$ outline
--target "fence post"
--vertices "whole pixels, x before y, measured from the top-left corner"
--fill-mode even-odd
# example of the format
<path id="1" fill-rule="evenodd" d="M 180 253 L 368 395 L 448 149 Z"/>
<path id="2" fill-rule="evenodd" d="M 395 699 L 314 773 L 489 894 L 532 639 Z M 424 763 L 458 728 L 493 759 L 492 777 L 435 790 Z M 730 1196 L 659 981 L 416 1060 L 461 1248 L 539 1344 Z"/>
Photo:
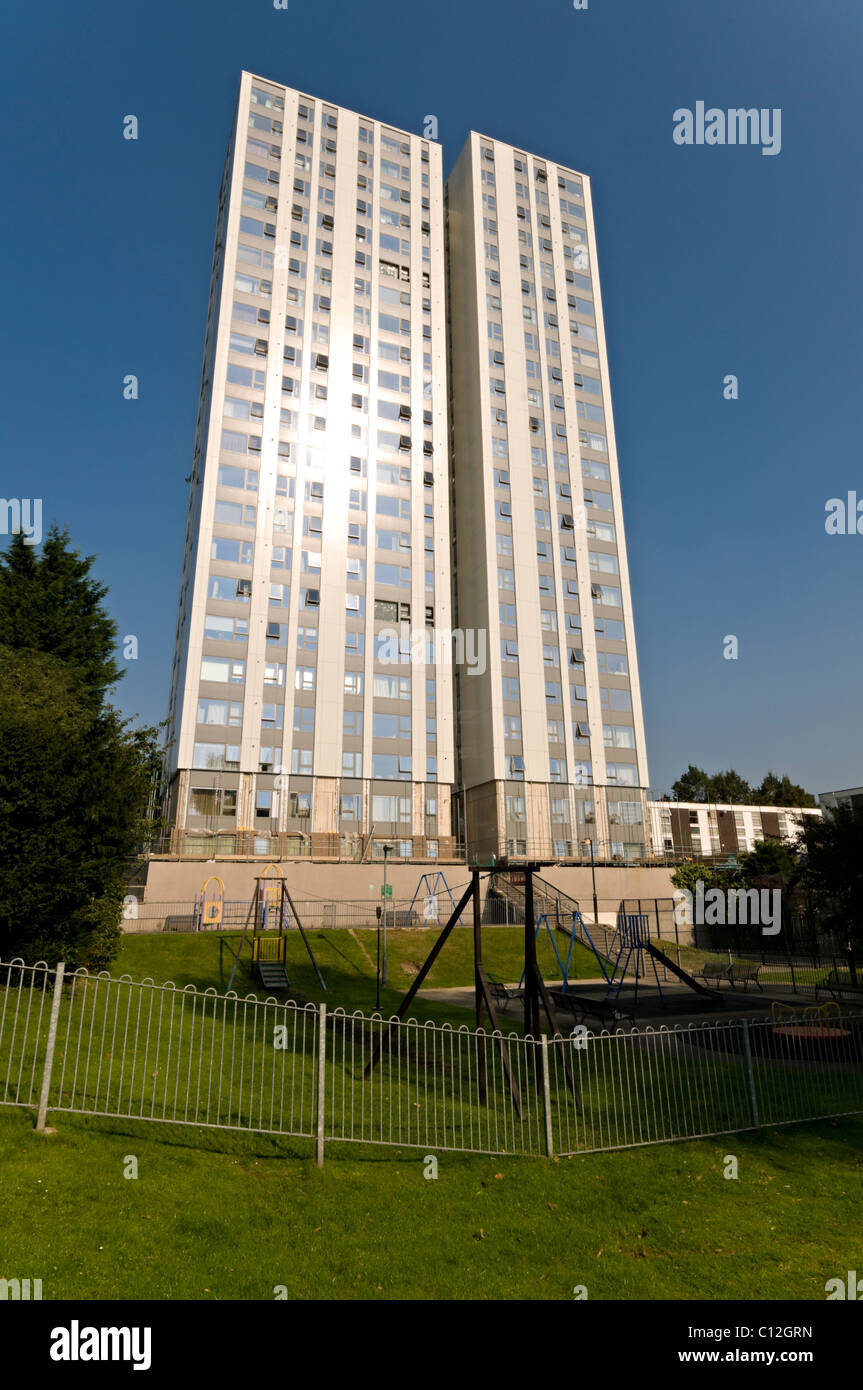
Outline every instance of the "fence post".
<path id="1" fill-rule="evenodd" d="M 540 1040 L 541 1044 L 541 1068 L 543 1089 L 546 1147 L 546 1156 L 552 1158 L 554 1153 L 551 1110 L 550 1080 L 548 1054 L 548 1042 L 547 1035 L 543 1033 Z"/>
<path id="2" fill-rule="evenodd" d="M 326 1021 L 327 1011 L 325 1003 L 320 1003 L 319 1008 L 319 1031 L 317 1087 L 316 1128 L 316 1166 L 322 1169 L 324 1162 L 325 1096 L 326 1027 Z"/>
<path id="3" fill-rule="evenodd" d="M 751 1046 L 748 1020 L 742 1019 L 744 1049 L 746 1064 L 749 1105 L 752 1128 L 760 1128 Z"/>
<path id="4" fill-rule="evenodd" d="M 40 1098 L 36 1126 L 36 1132 L 45 1132 L 46 1120 L 54 1058 L 59 1011 L 62 998 L 62 987 L 65 969 L 65 962 L 59 962 L 56 968 L 54 990 L 52 1000 Z"/>
<path id="5" fill-rule="evenodd" d="M 797 993 L 796 977 L 795 976 L 793 956 L 789 954 L 789 964 L 792 988 L 792 993 Z"/>

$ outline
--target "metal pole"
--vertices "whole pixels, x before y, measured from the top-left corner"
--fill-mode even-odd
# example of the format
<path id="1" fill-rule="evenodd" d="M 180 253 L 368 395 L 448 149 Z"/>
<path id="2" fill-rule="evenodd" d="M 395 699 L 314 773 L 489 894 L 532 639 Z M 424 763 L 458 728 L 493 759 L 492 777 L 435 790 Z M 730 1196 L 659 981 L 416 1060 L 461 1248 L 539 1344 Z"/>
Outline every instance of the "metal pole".
<path id="1" fill-rule="evenodd" d="M 379 904 L 376 909 L 377 924 L 376 939 L 377 946 L 376 969 L 376 1009 L 380 1012 L 381 1002 L 380 998 L 381 984 L 381 924 L 382 908 Z"/>
<path id="2" fill-rule="evenodd" d="M 480 898 L 480 878 L 478 870 L 472 870 L 473 938 L 474 958 L 475 1024 L 478 1034 L 483 1025 L 483 1005 L 484 1001 Z M 480 1098 L 483 1102 L 487 1099 L 486 1039 L 477 1037 L 477 1070 L 478 1090 Z"/>
<path id="3" fill-rule="evenodd" d="M 62 997 L 62 987 L 65 969 L 65 962 L 59 962 L 56 968 L 55 980 L 50 1017 L 41 1091 L 36 1126 L 36 1132 L 45 1132 L 47 1111 L 50 1094 L 50 1087 L 60 1006 Z"/>
<path id="4" fill-rule="evenodd" d="M 589 839 L 591 862 L 592 884 L 592 890 L 594 913 L 594 925 L 598 925 L 598 905 L 596 889 L 595 870 L 594 841 Z"/>
<path id="5" fill-rule="evenodd" d="M 319 1007 L 319 1027 L 316 1134 L 316 1166 L 322 1169 L 324 1162 L 325 1100 L 326 1025 L 327 1008 L 322 1002 Z"/>
<path id="6" fill-rule="evenodd" d="M 849 940 L 847 948 L 847 958 L 849 973 L 849 982 L 851 987 L 856 989 L 858 986 L 858 981 L 853 943 Z"/>
<path id="7" fill-rule="evenodd" d="M 548 1041 L 547 1036 L 544 1032 L 541 1036 L 541 1064 L 544 1102 L 546 1153 L 547 1157 L 552 1158 L 554 1153 L 552 1123 L 551 1118 L 551 1106 L 550 1083 L 548 1055 Z"/>
<path id="8" fill-rule="evenodd" d="M 384 883 L 383 906 L 383 949 L 382 972 L 382 983 L 386 987 L 386 925 L 387 895 L 387 855 L 391 846 L 383 845 L 384 863 Z"/>
<path id="9" fill-rule="evenodd" d="M 748 1091 L 750 1114 L 753 1128 L 759 1128 L 759 1119 L 753 1067 L 748 1020 L 744 1019 L 742 1022 L 744 1049 L 746 1063 Z"/>
<path id="10" fill-rule="evenodd" d="M 537 972 L 534 915 L 533 880 L 533 866 L 525 866 L 525 904 L 524 947 L 525 969 L 524 1015 L 525 1029 L 535 1040 L 538 1036 L 539 1024 L 539 1014 L 536 972 Z"/>
<path id="11" fill-rule="evenodd" d="M 475 1023 L 477 1030 L 482 1026 L 483 1018 L 483 1000 L 481 986 L 481 975 L 483 970 L 479 879 L 479 872 L 472 870 L 473 934 L 474 956 L 475 1014 Z"/>

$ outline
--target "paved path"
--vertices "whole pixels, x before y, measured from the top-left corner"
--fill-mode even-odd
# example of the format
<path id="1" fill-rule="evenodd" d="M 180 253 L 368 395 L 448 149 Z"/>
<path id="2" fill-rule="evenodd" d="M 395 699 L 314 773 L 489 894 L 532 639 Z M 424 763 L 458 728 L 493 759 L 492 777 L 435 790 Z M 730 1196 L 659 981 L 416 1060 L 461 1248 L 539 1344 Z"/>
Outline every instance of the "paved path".
<path id="1" fill-rule="evenodd" d="M 638 1001 L 636 1026 L 684 1026 L 690 1022 L 702 1023 L 713 1018 L 725 1019 L 731 1012 L 739 1017 L 744 1012 L 754 1018 L 765 1019 L 770 1003 L 770 996 L 751 993 L 724 991 L 713 1005 L 686 1007 L 689 1000 L 694 997 L 686 985 L 663 983 L 663 990 L 671 1007 L 664 1011 L 656 996 L 655 982 Z M 473 1011 L 476 1004 L 473 986 L 419 990 L 418 997 L 445 1003 Z M 591 993 L 605 990 L 607 983 L 601 976 L 568 982 L 572 993 Z M 515 1000 L 505 1007 L 497 1006 L 502 1022 L 523 1021 L 523 1010 L 519 1001 Z M 632 990 L 624 986 L 619 1008 L 628 1009 Z M 574 1024 L 569 1014 L 557 1014 L 563 1021 L 561 1031 L 569 1032 Z M 545 981 L 550 989 L 558 989 L 560 980 Z M 509 982 L 509 988 L 518 987 L 518 981 Z"/>

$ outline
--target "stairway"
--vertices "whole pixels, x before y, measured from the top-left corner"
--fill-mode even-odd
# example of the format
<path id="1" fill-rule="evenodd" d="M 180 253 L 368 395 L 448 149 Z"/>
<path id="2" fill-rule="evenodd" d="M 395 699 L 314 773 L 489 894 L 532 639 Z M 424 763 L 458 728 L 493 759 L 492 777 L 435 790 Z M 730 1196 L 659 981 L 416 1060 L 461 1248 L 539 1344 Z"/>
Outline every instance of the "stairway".
<path id="1" fill-rule="evenodd" d="M 590 928 L 591 941 L 584 929 L 578 901 L 539 876 L 534 875 L 534 917 L 536 921 L 544 912 L 551 923 L 568 936 L 574 928 L 576 939 L 589 949 L 595 949 L 610 963 L 619 948 L 618 932 L 598 922 Z M 524 909 L 524 890 L 522 885 L 514 884 L 501 875 L 494 878 L 489 894 L 509 902 L 511 906 L 515 907 L 523 921 Z"/>
<path id="2" fill-rule="evenodd" d="M 263 988 L 270 993 L 278 991 L 289 991 L 290 983 L 283 963 L 279 961 L 258 961 L 257 965 L 258 973 Z"/>

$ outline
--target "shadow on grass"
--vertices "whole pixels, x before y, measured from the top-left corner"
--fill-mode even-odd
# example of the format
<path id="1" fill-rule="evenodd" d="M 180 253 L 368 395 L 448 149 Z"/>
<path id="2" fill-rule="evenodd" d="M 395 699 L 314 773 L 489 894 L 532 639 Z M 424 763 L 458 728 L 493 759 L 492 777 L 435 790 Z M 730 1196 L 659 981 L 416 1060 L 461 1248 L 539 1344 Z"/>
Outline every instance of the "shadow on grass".
<path id="1" fill-rule="evenodd" d="M 301 1136 L 269 1135 L 250 1131 L 209 1128 L 198 1125 L 49 1112 L 48 1123 L 57 1132 L 45 1140 L 78 1134 L 141 1140 L 179 1150 L 261 1160 L 315 1163 L 315 1140 Z M 683 1152 L 693 1145 L 743 1149 L 790 1171 L 799 1162 L 798 1143 L 815 1141 L 863 1152 L 863 1117 L 849 1116 L 840 1118 L 791 1122 L 785 1125 L 674 1141 L 672 1149 Z M 565 1155 L 551 1159 L 538 1155 L 476 1153 L 435 1147 L 431 1144 L 373 1144 L 329 1138 L 325 1144 L 325 1164 L 360 1162 L 365 1166 L 385 1166 L 429 1153 L 446 1154 L 448 1167 L 468 1168 L 477 1161 L 537 1165 L 580 1162 L 603 1164 L 628 1152 L 646 1161 L 652 1149 L 662 1156 L 669 1151 L 667 1143 Z M 12 1121 L 18 1136 L 35 1131 L 36 1112 L 23 1107 L 2 1106 L 0 1120 Z"/>

